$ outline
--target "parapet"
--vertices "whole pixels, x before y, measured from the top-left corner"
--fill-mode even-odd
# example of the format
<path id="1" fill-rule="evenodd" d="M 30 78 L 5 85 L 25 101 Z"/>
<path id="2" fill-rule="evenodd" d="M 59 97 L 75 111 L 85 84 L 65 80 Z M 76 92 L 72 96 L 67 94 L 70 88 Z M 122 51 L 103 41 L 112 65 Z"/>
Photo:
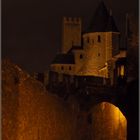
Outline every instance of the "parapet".
<path id="1" fill-rule="evenodd" d="M 75 24 L 81 24 L 81 18 L 79 17 L 64 17 L 63 19 L 64 23 Z"/>

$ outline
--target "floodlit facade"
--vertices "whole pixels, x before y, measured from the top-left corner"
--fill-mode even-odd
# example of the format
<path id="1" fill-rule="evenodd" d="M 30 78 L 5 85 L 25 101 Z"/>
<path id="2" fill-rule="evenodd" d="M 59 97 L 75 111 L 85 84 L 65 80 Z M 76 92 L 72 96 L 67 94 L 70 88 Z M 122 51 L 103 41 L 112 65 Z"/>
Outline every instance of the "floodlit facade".
<path id="1" fill-rule="evenodd" d="M 65 17 L 63 21 L 63 41 L 62 52 L 59 54 L 57 54 L 50 67 L 50 70 L 59 74 L 62 76 L 63 74 L 75 76 L 92 76 L 104 78 L 109 79 L 111 84 L 114 84 L 116 75 L 117 76 L 125 76 L 122 73 L 123 69 L 121 72 L 118 72 L 119 68 L 117 68 L 116 62 L 121 58 L 125 58 L 126 56 L 126 51 L 124 50 L 125 51 L 120 50 L 120 33 L 115 23 L 115 21 L 113 17 L 111 12 L 109 12 L 103 2 L 102 1 L 96 10 L 92 20 L 87 29 L 84 33 L 82 33 L 81 28 L 82 23 L 80 18 L 67 18 Z M 125 65 L 121 66 L 120 67 L 125 69 Z"/>

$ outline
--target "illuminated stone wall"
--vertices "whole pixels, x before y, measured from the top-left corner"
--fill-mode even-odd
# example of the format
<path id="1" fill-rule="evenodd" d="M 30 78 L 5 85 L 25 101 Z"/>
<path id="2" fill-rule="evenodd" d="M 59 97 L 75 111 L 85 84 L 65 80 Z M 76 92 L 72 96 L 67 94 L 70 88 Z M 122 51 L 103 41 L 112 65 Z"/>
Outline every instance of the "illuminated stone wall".
<path id="1" fill-rule="evenodd" d="M 17 71 L 15 71 L 15 69 L 13 67 L 9 68 L 10 67 L 6 64 L 7 65 L 2 65 L 2 139 L 7 140 L 16 140 L 17 136 L 18 124 L 17 116 L 18 112 L 19 103 L 18 98 L 19 100 L 18 84 L 17 86 L 18 78 Z"/>
<path id="2" fill-rule="evenodd" d="M 83 75 L 89 75 L 100 76 L 99 74 L 99 70 L 104 67 L 106 62 L 107 62 L 107 54 L 112 53 L 110 52 L 111 50 L 111 46 L 112 48 L 111 44 L 109 44 L 111 40 L 110 37 L 109 35 L 108 37 L 108 33 L 102 32 L 98 32 L 96 33 L 88 33 L 83 35 L 84 41 L 85 60 L 84 64 L 83 65 L 83 70 L 82 68 L 81 73 L 83 73 Z M 98 40 L 98 35 L 100 38 L 100 40 Z"/>
<path id="3" fill-rule="evenodd" d="M 125 118 L 118 108 L 111 104 L 105 102 L 98 104 L 91 108 L 90 112 L 79 112 L 78 105 L 74 97 L 70 96 L 68 102 L 64 102 L 64 101 L 56 97 L 49 94 L 45 89 L 41 83 L 37 81 L 30 77 L 27 73 L 23 72 L 20 68 L 15 65 L 11 64 L 10 62 L 4 61 L 2 65 L 2 139 L 7 140 L 86 140 L 102 140 L 126 140 L 126 127 L 127 123 Z"/>
<path id="4" fill-rule="evenodd" d="M 17 67 L 9 62 L 5 61 L 2 65 L 2 139 L 7 140 L 74 140 L 76 124 L 76 112 L 74 103 L 72 107 L 67 103 L 58 98 L 51 95 L 45 91 L 44 87 L 40 83 L 33 79 L 27 74 Z"/>
<path id="5" fill-rule="evenodd" d="M 51 64 L 51 71 L 58 72 L 58 73 L 62 73 L 72 75 L 76 74 L 75 73 L 75 64 Z M 63 66 L 63 70 L 62 68 Z M 70 68 L 71 66 L 71 70 Z"/>
<path id="6" fill-rule="evenodd" d="M 119 41 L 120 43 L 119 36 L 120 35 L 119 33 L 111 32 L 98 32 L 94 33 L 87 33 L 83 35 L 84 42 L 84 46 L 85 56 L 83 65 L 79 73 L 81 75 L 92 75 L 101 77 L 105 77 L 110 78 L 112 82 L 111 83 L 113 84 L 114 75 L 114 71 L 115 67 L 112 65 L 114 65 L 117 58 L 115 58 L 119 53 Z M 110 70 L 110 63 L 111 61 L 111 66 L 112 68 Z M 101 72 L 102 70 L 102 74 Z"/>
<path id="7" fill-rule="evenodd" d="M 91 112 L 92 116 L 92 135 L 92 140 L 126 140 L 127 134 L 127 123 L 126 119 L 119 109 L 120 108 L 118 108 L 111 104 L 106 102 L 102 102 L 104 103 L 101 103 L 92 108 Z"/>

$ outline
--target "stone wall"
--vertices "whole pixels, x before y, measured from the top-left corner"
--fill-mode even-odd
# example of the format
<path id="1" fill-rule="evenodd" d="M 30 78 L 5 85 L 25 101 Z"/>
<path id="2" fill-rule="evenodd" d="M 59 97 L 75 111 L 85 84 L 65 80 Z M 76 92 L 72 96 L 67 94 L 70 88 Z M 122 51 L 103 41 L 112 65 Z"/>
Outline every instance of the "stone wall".
<path id="1" fill-rule="evenodd" d="M 31 77 L 25 72 L 15 65 L 7 61 L 3 61 L 2 66 L 2 139 L 7 140 L 86 140 L 122 140 L 126 140 L 126 128 L 127 123 L 125 118 L 118 108 L 113 105 L 109 103 L 105 102 L 95 105 L 89 110 L 82 110 L 79 106 L 77 101 L 74 95 L 69 96 L 69 98 L 65 101 L 46 91 L 42 84 Z M 85 97 L 83 102 L 85 102 Z"/>
<path id="2" fill-rule="evenodd" d="M 125 117 L 117 107 L 112 104 L 105 102 L 101 102 L 103 103 L 98 104 L 91 109 L 92 119 L 92 123 L 91 132 L 92 140 L 125 140 L 127 139 L 127 122 Z"/>
<path id="3" fill-rule="evenodd" d="M 32 78 L 26 73 L 16 66 L 8 61 L 4 61 L 2 65 L 2 139 L 7 140 L 74 140 L 76 124 L 76 115 L 75 106 L 72 107 L 67 103 L 58 98 L 51 95 L 47 92 L 40 82 L 37 81 Z"/>

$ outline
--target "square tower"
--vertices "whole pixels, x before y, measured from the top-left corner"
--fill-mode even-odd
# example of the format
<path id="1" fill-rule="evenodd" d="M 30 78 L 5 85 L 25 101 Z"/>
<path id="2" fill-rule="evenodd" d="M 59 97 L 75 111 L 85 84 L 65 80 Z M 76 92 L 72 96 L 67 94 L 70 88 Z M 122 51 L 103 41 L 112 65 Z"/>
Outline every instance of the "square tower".
<path id="1" fill-rule="evenodd" d="M 63 33 L 62 48 L 62 53 L 67 53 L 72 47 L 73 46 L 79 46 L 80 48 L 81 44 L 81 18 L 74 18 L 68 17 L 64 17 L 63 22 Z"/>

